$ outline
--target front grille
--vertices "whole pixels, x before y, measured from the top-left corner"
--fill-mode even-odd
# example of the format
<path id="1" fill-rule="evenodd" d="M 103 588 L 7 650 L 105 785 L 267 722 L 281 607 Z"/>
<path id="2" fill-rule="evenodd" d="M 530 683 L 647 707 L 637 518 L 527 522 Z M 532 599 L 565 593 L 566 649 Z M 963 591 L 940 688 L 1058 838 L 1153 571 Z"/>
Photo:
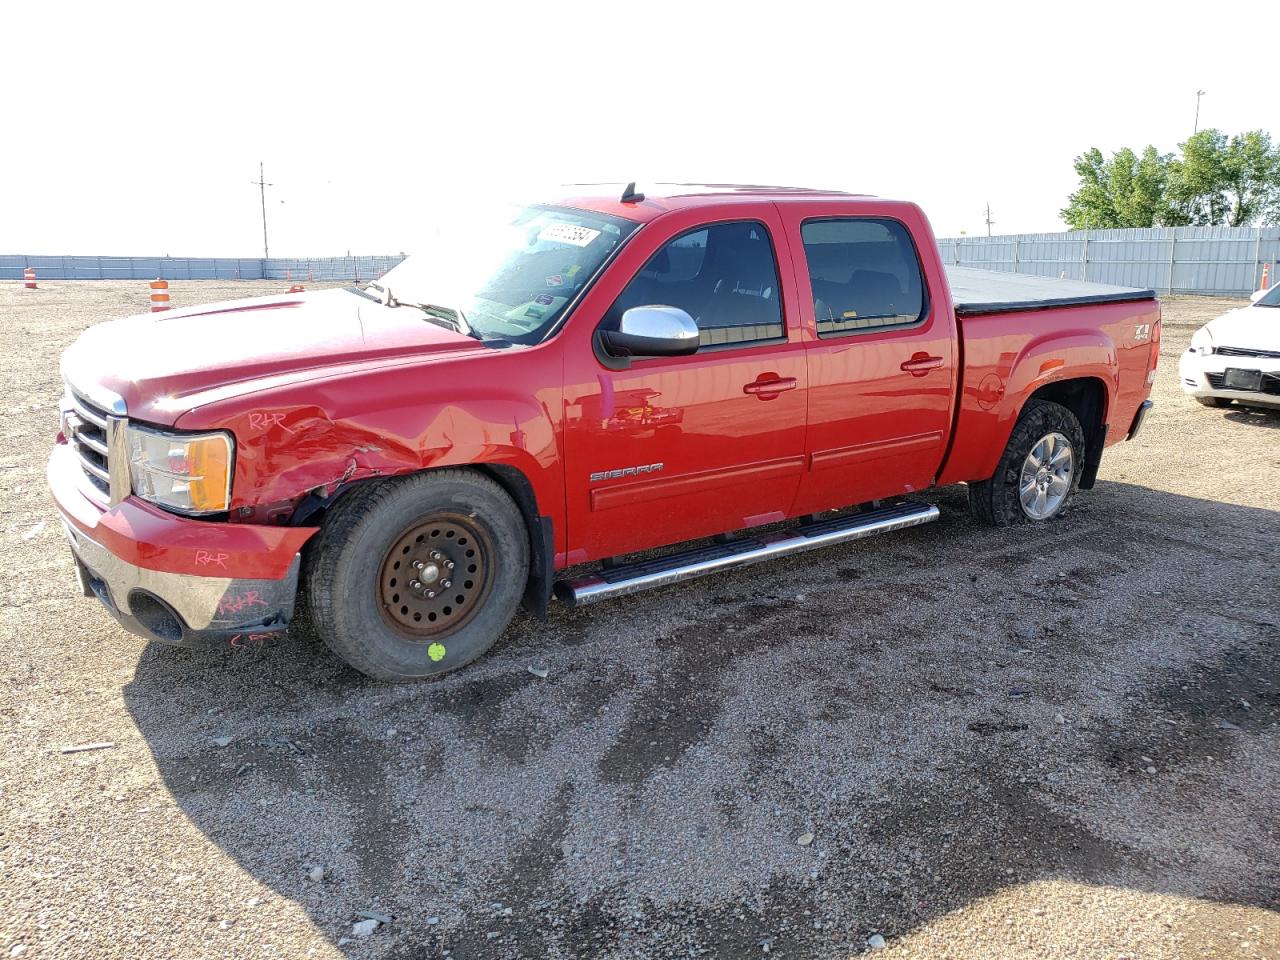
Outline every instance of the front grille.
<path id="1" fill-rule="evenodd" d="M 1214 352 L 1221 355 L 1229 356 L 1280 359 L 1280 351 L 1272 351 L 1249 348 L 1225 346 L 1215 348 Z"/>
<path id="2" fill-rule="evenodd" d="M 1280 374 L 1264 373 L 1262 377 L 1261 392 L 1270 395 L 1280 395 Z M 1244 391 L 1234 387 L 1229 388 L 1225 386 L 1225 374 L 1209 372 L 1205 374 L 1211 388 L 1219 390 L 1226 389 L 1239 390 L 1239 392 L 1257 392 L 1255 391 Z"/>
<path id="3" fill-rule="evenodd" d="M 93 486 L 103 494 L 104 499 L 109 499 L 110 493 L 109 436 L 109 414 L 72 391 L 68 391 L 68 400 L 64 431 L 68 440 L 76 450 L 83 470 Z"/>

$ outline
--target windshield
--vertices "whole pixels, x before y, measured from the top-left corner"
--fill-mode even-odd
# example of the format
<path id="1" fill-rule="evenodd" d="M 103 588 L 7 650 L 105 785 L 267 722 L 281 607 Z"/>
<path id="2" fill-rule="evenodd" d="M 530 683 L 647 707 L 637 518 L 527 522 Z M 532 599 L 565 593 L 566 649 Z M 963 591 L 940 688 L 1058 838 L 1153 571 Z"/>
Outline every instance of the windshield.
<path id="1" fill-rule="evenodd" d="M 1280 307 L 1280 285 L 1276 285 L 1269 290 L 1265 295 L 1255 302 L 1255 305 L 1266 307 Z"/>
<path id="2" fill-rule="evenodd" d="M 389 294 L 396 303 L 420 306 L 433 314 L 462 314 L 462 326 L 481 339 L 501 339 L 524 343 L 539 342 L 575 295 L 593 278 L 610 255 L 638 226 L 622 218 L 559 207 L 529 206 L 511 217 L 481 224 L 461 224 L 442 233 L 429 249 L 410 257 L 369 286 Z"/>

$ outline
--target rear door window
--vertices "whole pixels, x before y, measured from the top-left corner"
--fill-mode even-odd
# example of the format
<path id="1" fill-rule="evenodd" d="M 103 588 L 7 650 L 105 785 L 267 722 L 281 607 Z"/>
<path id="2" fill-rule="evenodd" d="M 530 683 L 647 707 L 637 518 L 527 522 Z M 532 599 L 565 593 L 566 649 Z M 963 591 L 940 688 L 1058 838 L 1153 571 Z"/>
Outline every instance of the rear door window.
<path id="1" fill-rule="evenodd" d="M 809 273 L 818 333 L 824 337 L 913 324 L 925 318 L 926 298 L 918 256 L 907 229 L 895 220 L 871 218 L 843 218 L 806 221 L 800 229 Z"/>
<path id="2" fill-rule="evenodd" d="M 767 227 L 756 220 L 712 225 L 682 234 L 662 247 L 628 284 L 611 309 L 605 322 L 616 326 L 625 310 L 638 306 L 663 305 L 678 307 L 688 312 L 698 325 L 702 348 L 756 343 L 785 337 L 775 256 Z"/>

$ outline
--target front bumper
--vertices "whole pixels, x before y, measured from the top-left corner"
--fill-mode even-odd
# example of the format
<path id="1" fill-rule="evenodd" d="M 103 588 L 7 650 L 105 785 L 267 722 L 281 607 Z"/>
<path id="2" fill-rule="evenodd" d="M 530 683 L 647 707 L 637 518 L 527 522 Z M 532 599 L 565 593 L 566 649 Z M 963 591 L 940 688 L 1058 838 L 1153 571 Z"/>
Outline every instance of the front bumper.
<path id="1" fill-rule="evenodd" d="M 132 496 L 108 508 L 86 480 L 69 445 L 57 443 L 48 468 L 49 486 L 62 518 L 84 593 L 96 596 L 121 626 L 146 639 L 186 646 L 237 646 L 258 643 L 288 627 L 294 611 L 300 565 L 300 549 L 316 528 L 276 528 L 187 519 L 171 515 Z"/>
<path id="2" fill-rule="evenodd" d="M 1280 360 L 1272 358 L 1246 357 L 1215 354 L 1199 354 L 1188 350 L 1181 355 L 1179 366 L 1180 380 L 1184 393 L 1196 397 L 1234 400 L 1246 405 L 1280 406 Z M 1225 388 L 1222 384 L 1227 368 L 1258 370 L 1262 372 L 1262 389 L 1257 391 Z"/>

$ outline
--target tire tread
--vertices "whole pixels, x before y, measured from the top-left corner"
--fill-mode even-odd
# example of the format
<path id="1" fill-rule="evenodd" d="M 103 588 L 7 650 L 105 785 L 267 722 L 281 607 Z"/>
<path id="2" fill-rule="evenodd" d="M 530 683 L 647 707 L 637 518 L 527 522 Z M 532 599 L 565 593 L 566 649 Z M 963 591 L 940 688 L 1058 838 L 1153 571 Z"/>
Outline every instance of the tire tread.
<path id="1" fill-rule="evenodd" d="M 1066 499 L 1051 519 L 1058 517 L 1066 510 L 1078 488 L 1083 468 L 1082 456 L 1085 446 L 1083 429 L 1074 413 L 1060 404 L 1045 400 L 1032 400 L 1022 409 L 993 477 L 969 484 L 969 502 L 972 515 L 980 522 L 999 527 L 1031 522 L 1022 509 L 1016 493 L 1019 467 L 1034 443 L 1049 431 L 1061 432 L 1070 440 L 1076 456 L 1071 486 Z"/>
<path id="2" fill-rule="evenodd" d="M 403 497 L 405 486 L 438 487 L 449 482 L 471 487 L 505 506 L 523 529 L 524 522 L 518 508 L 499 484 L 480 473 L 462 468 L 447 468 L 423 473 L 369 482 L 354 490 L 331 509 L 305 558 L 304 575 L 307 608 L 316 632 L 333 653 L 360 672 L 384 680 L 417 680 L 420 675 L 405 675 L 388 669 L 385 658 L 378 656 L 377 631 L 370 629 L 350 629 L 344 618 L 347 604 L 343 582 L 346 563 L 350 561 L 353 542 L 363 527 L 379 514 L 396 508 L 395 502 Z M 517 573 L 528 575 L 527 533 L 520 541 L 525 544 L 521 557 L 495 558 L 493 562 L 512 565 Z M 441 669 L 425 672 L 420 676 L 434 676 L 463 666 L 485 651 L 481 651 L 473 656 Z M 521 583 L 502 625 L 510 620 L 525 585 Z"/>

